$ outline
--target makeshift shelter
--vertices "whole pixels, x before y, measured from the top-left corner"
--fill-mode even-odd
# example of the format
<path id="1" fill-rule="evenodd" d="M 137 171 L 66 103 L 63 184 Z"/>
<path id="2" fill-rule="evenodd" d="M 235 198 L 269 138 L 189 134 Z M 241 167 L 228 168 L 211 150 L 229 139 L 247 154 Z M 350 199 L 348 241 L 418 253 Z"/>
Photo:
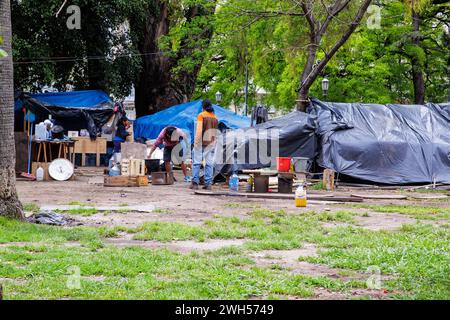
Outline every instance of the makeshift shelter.
<path id="1" fill-rule="evenodd" d="M 227 174 L 234 170 L 252 169 L 270 167 L 275 167 L 276 163 L 276 157 L 304 157 L 312 160 L 316 157 L 317 147 L 317 141 L 315 133 L 316 123 L 315 125 L 316 117 L 299 111 L 294 111 L 287 115 L 258 125 L 254 127 L 237 130 L 228 131 L 219 137 L 215 153 L 215 164 L 216 174 L 220 173 Z M 232 151 L 237 150 L 236 156 Z"/>
<path id="2" fill-rule="evenodd" d="M 155 139 L 164 128 L 172 125 L 184 130 L 188 136 L 193 137 L 195 133 L 195 126 L 198 114 L 202 112 L 202 100 L 198 100 L 174 106 L 170 108 L 161 111 L 152 115 L 142 117 L 137 119 L 134 123 L 134 133 L 135 139 Z M 219 120 L 219 129 L 234 129 L 246 127 L 249 127 L 250 123 L 250 119 L 246 117 L 240 116 L 227 109 L 221 107 L 217 105 L 213 105 L 215 113 Z"/>
<path id="3" fill-rule="evenodd" d="M 37 94 L 21 93 L 16 96 L 15 110 L 16 126 L 21 124 L 24 120 L 23 107 L 32 114 L 25 119 L 33 123 L 39 123 L 49 118 L 49 115 L 65 128 L 66 131 L 73 130 L 87 129 L 91 137 L 95 137 L 101 132 L 102 128 L 108 121 L 115 112 L 114 103 L 108 95 L 102 91 L 98 90 L 89 90 L 85 91 L 62 92 L 52 93 L 41 93 Z"/>
<path id="4" fill-rule="evenodd" d="M 383 184 L 440 183 L 450 184 L 450 109 L 449 104 L 438 105 L 431 103 L 424 105 L 384 105 L 351 103 L 326 103 L 313 99 L 310 113 L 318 117 L 317 134 L 320 138 L 320 156 L 318 160 L 319 165 L 352 177 Z"/>

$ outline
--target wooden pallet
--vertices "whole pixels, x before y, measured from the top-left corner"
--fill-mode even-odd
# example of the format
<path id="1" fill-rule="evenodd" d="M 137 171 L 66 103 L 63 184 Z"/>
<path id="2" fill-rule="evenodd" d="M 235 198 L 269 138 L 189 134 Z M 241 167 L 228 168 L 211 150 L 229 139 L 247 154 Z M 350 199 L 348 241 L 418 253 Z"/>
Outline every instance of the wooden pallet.
<path id="1" fill-rule="evenodd" d="M 104 179 L 104 186 L 107 187 L 139 187 L 148 186 L 149 184 L 148 177 L 146 176 L 128 177 L 130 176 L 106 176 Z"/>

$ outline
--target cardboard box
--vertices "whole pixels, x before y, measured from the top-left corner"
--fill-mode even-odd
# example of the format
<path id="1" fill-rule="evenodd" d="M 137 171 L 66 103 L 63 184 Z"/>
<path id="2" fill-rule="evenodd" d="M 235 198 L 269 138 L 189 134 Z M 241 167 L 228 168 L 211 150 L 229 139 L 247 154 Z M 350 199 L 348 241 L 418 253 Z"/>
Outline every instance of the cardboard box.
<path id="1" fill-rule="evenodd" d="M 79 132 L 77 131 L 68 131 L 68 137 L 71 138 L 75 137 L 79 137 Z"/>
<path id="2" fill-rule="evenodd" d="M 36 172 L 39 167 L 42 167 L 44 170 L 44 181 L 50 181 L 52 180 L 50 176 L 49 177 L 49 173 L 48 166 L 49 168 L 49 163 L 37 162 L 33 162 L 32 165 L 32 172 L 31 172 L 36 178 Z"/>

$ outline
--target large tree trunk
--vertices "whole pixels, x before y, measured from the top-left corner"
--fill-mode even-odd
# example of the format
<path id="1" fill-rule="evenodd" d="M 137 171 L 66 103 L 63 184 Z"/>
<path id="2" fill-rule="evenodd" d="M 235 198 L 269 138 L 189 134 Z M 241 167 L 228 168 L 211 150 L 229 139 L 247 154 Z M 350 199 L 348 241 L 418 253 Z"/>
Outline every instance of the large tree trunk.
<path id="1" fill-rule="evenodd" d="M 139 51 L 142 55 L 143 65 L 135 85 L 135 104 L 137 117 L 151 114 L 178 104 L 186 102 L 191 98 L 195 88 L 196 80 L 203 61 L 198 60 L 192 68 L 188 70 L 183 69 L 175 74 L 173 69 L 177 64 L 178 60 L 187 56 L 191 56 L 194 50 L 200 50 L 203 48 L 195 48 L 189 44 L 190 39 L 181 39 L 181 45 L 182 49 L 177 56 L 169 56 L 161 51 L 158 45 L 159 39 L 169 33 L 170 20 L 169 4 L 165 1 L 159 0 L 155 2 L 158 12 L 154 12 L 154 7 L 150 8 L 144 27 L 132 20 L 130 22 L 131 26 L 134 30 L 134 33 L 139 32 L 143 35 L 139 37 L 138 46 Z M 197 16 L 206 16 L 215 13 L 212 9 L 206 8 L 199 6 L 194 6 L 186 9 L 185 18 L 188 23 Z M 211 39 L 212 31 L 207 22 L 200 37 L 204 39 Z"/>
<path id="2" fill-rule="evenodd" d="M 15 185 L 15 155 L 14 132 L 14 100 L 13 77 L 13 70 L 11 40 L 12 37 L 11 26 L 10 0 L 0 0 L 0 37 L 3 38 L 3 43 L 0 47 L 8 53 L 8 57 L 4 58 L 0 58 L 0 215 L 12 218 L 24 219 L 22 208 L 17 195 Z"/>
<path id="3" fill-rule="evenodd" d="M 135 104 L 137 117 L 153 113 L 184 101 L 183 95 L 171 86 L 170 76 L 171 64 L 170 58 L 166 55 L 162 54 L 158 46 L 158 40 L 163 36 L 168 34 L 169 28 L 169 6 L 167 2 L 163 1 L 159 1 L 158 5 L 159 13 L 150 12 L 144 26 L 138 47 L 139 51 L 142 55 L 143 66 L 135 86 Z"/>
<path id="4" fill-rule="evenodd" d="M 412 75 L 414 87 L 414 100 L 416 104 L 425 104 L 425 85 L 422 67 L 422 64 L 417 56 L 413 56 L 411 60 L 412 68 Z M 414 11 L 412 13 L 412 43 L 416 46 L 420 46 L 420 23 L 421 21 L 420 14 Z"/>

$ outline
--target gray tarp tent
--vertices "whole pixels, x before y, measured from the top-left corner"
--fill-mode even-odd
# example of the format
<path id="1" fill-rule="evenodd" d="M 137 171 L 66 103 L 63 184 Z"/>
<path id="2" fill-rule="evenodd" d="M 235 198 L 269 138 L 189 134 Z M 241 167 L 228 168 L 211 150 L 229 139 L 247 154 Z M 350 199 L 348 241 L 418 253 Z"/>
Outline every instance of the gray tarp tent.
<path id="1" fill-rule="evenodd" d="M 316 122 L 316 117 L 299 111 L 294 111 L 287 115 L 258 125 L 254 127 L 237 130 L 228 130 L 226 133 L 219 136 L 215 154 L 215 168 L 217 173 L 229 174 L 232 170 L 232 164 L 236 163 L 237 170 L 271 167 L 276 165 L 276 156 L 305 157 L 315 159 L 317 148 L 317 141 L 315 133 Z M 238 152 L 237 161 L 235 162 L 232 152 L 235 148 Z M 270 152 L 274 146 L 277 152 Z"/>
<path id="2" fill-rule="evenodd" d="M 395 184 L 428 183 L 436 182 L 450 184 L 450 105 L 429 103 L 425 105 L 383 105 L 351 103 L 326 103 L 313 99 L 309 112 L 318 117 L 316 134 L 320 137 L 320 146 L 318 162 L 321 166 L 352 177 L 378 183 Z"/>

